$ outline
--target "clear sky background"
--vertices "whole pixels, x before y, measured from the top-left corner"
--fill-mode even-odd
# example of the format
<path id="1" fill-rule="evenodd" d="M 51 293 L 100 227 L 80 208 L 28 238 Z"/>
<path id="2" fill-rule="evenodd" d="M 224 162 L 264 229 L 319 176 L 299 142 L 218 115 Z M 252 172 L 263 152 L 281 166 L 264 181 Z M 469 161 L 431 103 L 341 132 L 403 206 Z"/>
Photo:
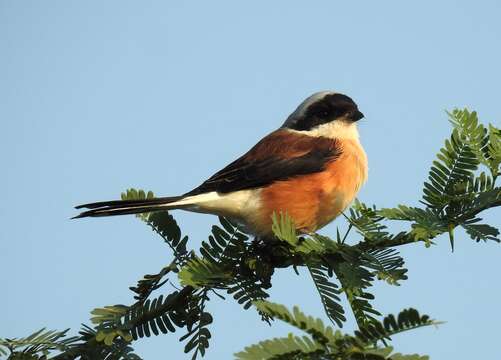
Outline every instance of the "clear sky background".
<path id="1" fill-rule="evenodd" d="M 143 274 L 156 272 L 171 259 L 168 247 L 143 224 L 132 216 L 99 219 L 69 220 L 76 212 L 72 207 L 83 202 L 117 198 L 122 190 L 131 187 L 147 188 L 162 196 L 186 192 L 243 152 L 264 135 L 278 127 L 305 97 L 318 90 L 333 89 L 353 97 L 367 117 L 360 124 L 361 138 L 369 156 L 370 178 L 359 197 L 362 201 L 388 207 L 401 203 L 416 205 L 430 164 L 450 129 L 444 110 L 467 106 L 478 111 L 482 120 L 500 126 L 501 4 L 497 1 L 245 1 L 30 1 L 0 0 L 0 275 L 0 336 L 23 336 L 41 327 L 78 329 L 80 323 L 88 321 L 91 308 L 118 303 L 130 303 L 133 294 L 128 290 Z M 478 244 L 459 233 L 454 254 L 444 236 L 433 249 L 414 244 L 402 250 L 409 268 L 409 280 L 398 288 L 383 284 L 375 288 L 376 307 L 386 314 L 411 306 L 448 323 L 438 328 L 428 328 L 395 337 L 394 345 L 399 351 L 429 354 L 433 360 L 499 359 L 499 267 L 500 249 L 498 244 Z M 260 321 L 254 310 L 243 312 L 238 304 L 213 300 L 208 308 L 214 313 L 213 338 L 206 359 L 231 359 L 233 353 L 254 342 L 287 333 L 291 328 L 275 322 L 271 328 Z M 304 270 L 299 278 L 289 269 L 276 273 L 271 300 L 290 305 L 299 304 L 306 312 L 326 319 L 313 285 Z M 184 359 L 178 333 L 136 342 L 135 349 L 146 359 Z M 175 211 L 174 215 L 195 246 L 206 238 L 215 217 Z M 485 216 L 491 224 L 501 226 L 500 209 Z M 341 219 L 321 231 L 333 235 L 336 227 L 347 228 Z M 353 330 L 352 318 L 344 329 Z"/>

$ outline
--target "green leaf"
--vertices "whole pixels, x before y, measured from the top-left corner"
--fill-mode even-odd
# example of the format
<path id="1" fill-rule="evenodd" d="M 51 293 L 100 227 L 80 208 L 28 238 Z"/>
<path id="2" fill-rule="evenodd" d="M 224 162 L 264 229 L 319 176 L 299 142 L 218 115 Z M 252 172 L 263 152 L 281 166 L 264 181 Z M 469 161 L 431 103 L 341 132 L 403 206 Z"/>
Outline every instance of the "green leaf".
<path id="1" fill-rule="evenodd" d="M 185 346 L 184 351 L 185 353 L 189 353 L 193 350 L 195 350 L 192 357 L 192 360 L 196 359 L 199 353 L 203 357 L 205 353 L 209 346 L 209 340 L 212 336 L 209 330 L 206 326 L 213 322 L 212 316 L 208 312 L 204 312 L 202 308 L 200 315 L 197 326 L 180 338 L 180 341 L 183 341 L 189 338 L 189 339 Z"/>
<path id="2" fill-rule="evenodd" d="M 429 356 L 421 356 L 417 354 L 407 355 L 405 355 L 398 353 L 391 355 L 391 360 L 429 360 Z"/>
<path id="3" fill-rule="evenodd" d="M 40 358 L 35 354 L 47 354 L 53 350 L 64 351 L 68 349 L 79 340 L 78 337 L 65 337 L 69 329 L 61 331 L 47 330 L 43 328 L 24 338 L 0 339 L 0 355 L 3 354 L 7 355 L 7 352 L 2 349 L 7 347 L 16 353 L 18 352 L 30 356 L 34 359 Z"/>
<path id="4" fill-rule="evenodd" d="M 128 312 L 128 307 L 123 305 L 115 305 L 113 306 L 106 306 L 103 308 L 97 308 L 91 311 L 92 316 L 91 318 L 91 322 L 98 325 L 103 323 L 112 322 L 117 322 Z"/>
<path id="5" fill-rule="evenodd" d="M 408 279 L 406 275 L 407 271 L 403 266 L 405 264 L 403 259 L 395 249 L 377 249 L 361 253 L 364 259 L 364 266 L 375 271 L 377 278 L 381 280 L 385 280 L 389 285 L 399 285 L 399 281 Z"/>
<path id="6" fill-rule="evenodd" d="M 238 360 L 259 360 L 282 359 L 295 359 L 300 355 L 304 356 L 304 359 L 308 359 L 310 354 L 320 354 L 324 352 L 323 347 L 318 343 L 309 341 L 309 338 L 305 336 L 301 337 L 289 333 L 287 337 L 270 339 L 251 346 L 246 347 L 243 351 L 235 354 L 235 358 Z"/>
<path id="7" fill-rule="evenodd" d="M 389 235 L 386 225 L 382 224 L 381 222 L 384 218 L 378 211 L 375 206 L 369 207 L 356 199 L 354 204 L 350 209 L 350 216 L 348 220 L 364 238 L 366 241 L 375 242 L 387 239 Z"/>
<path id="8" fill-rule="evenodd" d="M 183 256 L 187 255 L 186 244 L 188 239 L 187 237 L 181 238 L 181 231 L 175 219 L 166 211 L 159 211 L 148 213 L 136 214 L 136 216 L 148 224 L 155 232 L 161 236 L 164 240 L 173 250 L 176 257 L 182 263 L 184 259 Z M 121 194 L 122 200 L 138 200 L 154 198 L 153 192 L 149 191 L 146 193 L 142 190 L 137 190 L 132 188 Z"/>
<path id="9" fill-rule="evenodd" d="M 272 230 L 275 236 L 279 239 L 288 243 L 294 247 L 298 242 L 297 233 L 296 235 L 296 230 L 293 219 L 286 213 L 280 212 L 279 216 L 274 212 L 272 216 Z"/>
<path id="10" fill-rule="evenodd" d="M 191 286 L 195 288 L 199 288 L 205 286 L 215 287 L 231 279 L 232 277 L 231 273 L 223 269 L 217 264 L 207 259 L 195 257 L 189 261 L 186 265 L 182 267 L 178 275 L 180 282 L 183 286 Z"/>
<path id="11" fill-rule="evenodd" d="M 490 225 L 486 224 L 463 224 L 462 226 L 466 231 L 471 238 L 477 242 L 482 240 L 484 241 L 493 240 L 491 241 L 501 242 L 501 239 L 498 237 L 500 233 L 498 229 Z"/>
<path id="12" fill-rule="evenodd" d="M 458 126 L 453 130 L 450 140 L 446 140 L 445 144 L 437 155 L 438 160 L 434 161 L 429 173 L 428 181 L 424 183 L 423 198 L 428 207 L 442 211 L 454 197 L 465 193 L 467 183 L 474 177 L 474 173 L 478 168 L 480 161 L 479 156 L 472 146 L 464 132 L 462 127 Z M 456 112 L 453 112 L 452 119 L 460 119 L 462 115 Z"/>
<path id="13" fill-rule="evenodd" d="M 441 218 L 438 214 L 430 209 L 422 209 L 414 207 L 409 207 L 404 205 L 400 205 L 396 208 L 387 208 L 376 211 L 378 214 L 390 220 L 412 221 L 411 228 L 412 226 L 411 234 L 416 241 L 423 241 L 428 242 L 432 239 L 441 234 L 449 231 L 449 223 Z"/>
<path id="14" fill-rule="evenodd" d="M 301 337 L 291 334 L 286 338 L 273 338 L 248 347 L 235 355 L 238 360 L 261 360 L 265 359 L 274 360 L 303 359 L 337 359 L 406 360 L 424 360 L 428 358 L 417 355 L 390 354 L 394 351 L 392 347 L 377 347 L 375 343 L 389 338 L 394 334 L 424 326 L 436 324 L 425 315 L 421 315 L 414 309 L 403 310 L 396 319 L 392 314 L 385 318 L 384 323 L 376 321 L 355 332 L 355 336 L 343 335 L 338 330 L 334 333 L 331 327 L 325 327 L 320 319 L 315 319 L 302 313 L 296 306 L 292 313 L 282 305 L 262 301 L 254 303 L 260 310 L 293 326 L 304 331 L 312 337 L 305 336 Z"/>
<path id="15" fill-rule="evenodd" d="M 363 343 L 368 344 L 375 343 L 387 339 L 391 339 L 391 336 L 406 331 L 412 330 L 417 328 L 440 324 L 441 323 L 430 319 L 428 315 L 421 315 L 416 309 L 411 308 L 401 311 L 396 317 L 393 315 L 389 315 L 384 318 L 382 322 L 372 322 L 361 328 L 355 332 L 355 336 Z"/>
<path id="16" fill-rule="evenodd" d="M 308 269 L 318 291 L 321 299 L 321 301 L 327 315 L 331 321 L 341 327 L 346 320 L 343 307 L 340 304 L 340 300 L 339 296 L 341 293 L 337 285 L 329 281 L 327 271 L 324 266 L 311 264 L 308 265 Z"/>
<path id="17" fill-rule="evenodd" d="M 316 319 L 301 312 L 298 307 L 294 307 L 292 314 L 285 306 L 265 301 L 257 301 L 253 304 L 261 311 L 268 314 L 273 317 L 281 320 L 311 335 L 314 341 L 320 344 L 325 344 L 330 343 L 334 344 L 337 338 L 334 333 L 333 329 L 329 326 L 324 325 L 321 319 Z"/>

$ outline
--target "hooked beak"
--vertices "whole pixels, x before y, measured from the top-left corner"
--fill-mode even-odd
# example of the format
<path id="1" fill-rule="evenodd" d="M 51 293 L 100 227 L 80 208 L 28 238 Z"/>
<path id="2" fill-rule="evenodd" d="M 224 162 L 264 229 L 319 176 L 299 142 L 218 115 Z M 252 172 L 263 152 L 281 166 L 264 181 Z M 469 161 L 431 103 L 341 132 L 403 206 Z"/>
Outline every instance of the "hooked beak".
<path id="1" fill-rule="evenodd" d="M 364 114 L 358 110 L 356 110 L 350 115 L 350 119 L 355 122 L 360 120 L 360 119 L 364 118 Z"/>

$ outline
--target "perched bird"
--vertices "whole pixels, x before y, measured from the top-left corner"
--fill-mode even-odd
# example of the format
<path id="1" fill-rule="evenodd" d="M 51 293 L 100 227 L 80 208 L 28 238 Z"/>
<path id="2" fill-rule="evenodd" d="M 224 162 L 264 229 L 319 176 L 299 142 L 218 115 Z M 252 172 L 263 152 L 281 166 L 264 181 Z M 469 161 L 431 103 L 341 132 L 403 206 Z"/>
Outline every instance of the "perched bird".
<path id="1" fill-rule="evenodd" d="M 273 131 L 262 139 L 245 154 L 231 163 L 194 189 L 180 196 L 166 197 L 141 200 L 126 200 L 108 201 L 85 204 L 75 207 L 89 209 L 75 217 L 96 217 L 139 213 L 175 209 L 214 214 L 231 218 L 245 226 L 247 230 L 258 236 L 271 235 L 272 213 L 287 213 L 294 221 L 296 228 L 303 233 L 311 233 L 331 222 L 350 204 L 367 178 L 367 156 L 360 143 L 356 122 L 363 117 L 354 101 L 348 96 L 338 93 L 326 91 L 313 94 L 301 103 L 278 130 Z"/>

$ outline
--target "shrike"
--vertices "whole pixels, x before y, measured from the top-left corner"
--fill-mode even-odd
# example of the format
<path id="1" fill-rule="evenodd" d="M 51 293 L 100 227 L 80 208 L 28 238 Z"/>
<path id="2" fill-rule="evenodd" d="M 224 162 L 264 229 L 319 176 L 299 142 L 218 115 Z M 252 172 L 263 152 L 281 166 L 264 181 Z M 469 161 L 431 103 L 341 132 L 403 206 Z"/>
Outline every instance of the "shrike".
<path id="1" fill-rule="evenodd" d="M 338 93 L 326 91 L 313 94 L 301 103 L 278 130 L 273 131 L 262 139 L 245 154 L 231 163 L 194 189 L 180 196 L 166 197 L 141 200 L 122 200 L 98 202 L 81 205 L 76 207 L 89 209 L 75 217 L 94 217 L 141 213 L 175 209 L 214 214 L 231 218 L 245 226 L 247 230 L 259 236 L 271 235 L 272 213 L 287 213 L 293 220 L 298 231 L 305 233 L 313 232 L 329 223 L 341 213 L 353 200 L 362 185 L 366 181 L 368 169 L 366 153 L 360 143 L 356 122 L 364 117 L 351 97 Z"/>

